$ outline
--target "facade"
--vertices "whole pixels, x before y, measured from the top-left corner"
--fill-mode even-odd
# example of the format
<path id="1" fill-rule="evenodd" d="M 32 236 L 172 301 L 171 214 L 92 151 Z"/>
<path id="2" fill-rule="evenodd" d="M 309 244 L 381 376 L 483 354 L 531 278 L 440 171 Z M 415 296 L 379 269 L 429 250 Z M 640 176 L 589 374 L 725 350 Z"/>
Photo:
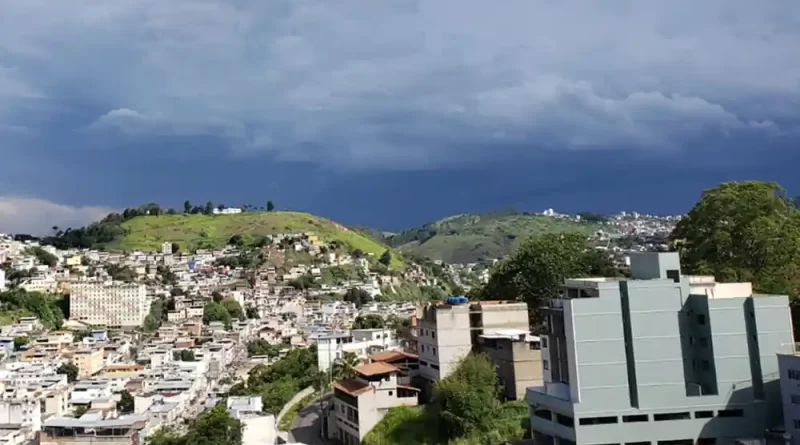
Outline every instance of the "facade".
<path id="1" fill-rule="evenodd" d="M 491 358 L 496 367 L 498 386 L 502 388 L 503 396 L 509 400 L 524 400 L 527 388 L 533 386 L 542 386 L 543 380 L 542 359 L 540 337 L 531 335 L 526 331 L 506 330 L 480 336 L 479 342 L 482 350 Z"/>
<path id="2" fill-rule="evenodd" d="M 102 348 L 84 348 L 76 351 L 73 356 L 73 361 L 78 369 L 78 373 L 77 377 L 81 379 L 89 377 L 99 372 L 103 369 L 104 363 L 103 351 Z"/>
<path id="3" fill-rule="evenodd" d="M 776 353 L 793 351 L 791 320 L 787 296 L 754 296 L 748 283 L 721 284 L 708 277 L 693 277 L 681 275 L 678 253 L 639 253 L 631 255 L 631 279 L 593 279 L 565 280 L 565 298 L 551 301 L 549 310 L 547 335 L 541 335 L 544 386 L 528 388 L 527 398 L 531 411 L 531 426 L 535 441 L 542 444 L 691 444 L 732 443 L 737 439 L 764 439 L 765 430 L 781 423 Z"/>
<path id="4" fill-rule="evenodd" d="M 0 291 L 1 291 L 5 290 L 6 286 L 5 270 L 0 270 Z"/>
<path id="5" fill-rule="evenodd" d="M 97 325 L 126 327 L 141 326 L 149 311 L 147 302 L 146 289 L 145 285 L 129 284 L 76 283 L 71 286 L 70 307 L 71 319 L 90 325 Z"/>
<path id="6" fill-rule="evenodd" d="M 483 301 L 475 304 L 452 304 L 446 303 L 429 305 L 422 308 L 417 315 L 417 337 L 420 371 L 421 376 L 432 382 L 446 377 L 456 368 L 459 363 L 478 343 L 479 336 L 509 329 L 528 331 L 529 327 L 527 304 L 523 303 L 503 301 Z"/>
<path id="7" fill-rule="evenodd" d="M 780 381 L 781 397 L 783 412 L 783 426 L 789 440 L 787 444 L 797 445 L 800 444 L 800 355 L 796 354 L 779 354 L 778 357 Z"/>
<path id="8" fill-rule="evenodd" d="M 166 255 L 170 255 L 173 253 L 172 250 L 172 243 L 170 242 L 163 242 L 162 245 L 161 250 L 162 254 Z"/>
<path id="9" fill-rule="evenodd" d="M 383 417 L 390 408 L 400 406 L 416 406 L 418 402 L 418 389 L 398 383 L 398 374 L 400 370 L 395 366 L 382 362 L 375 362 L 353 368 L 357 375 L 354 379 L 339 381 L 334 384 L 334 396 L 330 411 L 328 424 L 335 427 L 329 429 L 329 436 L 338 440 L 345 445 L 357 445 L 361 443 L 366 435 Z"/>

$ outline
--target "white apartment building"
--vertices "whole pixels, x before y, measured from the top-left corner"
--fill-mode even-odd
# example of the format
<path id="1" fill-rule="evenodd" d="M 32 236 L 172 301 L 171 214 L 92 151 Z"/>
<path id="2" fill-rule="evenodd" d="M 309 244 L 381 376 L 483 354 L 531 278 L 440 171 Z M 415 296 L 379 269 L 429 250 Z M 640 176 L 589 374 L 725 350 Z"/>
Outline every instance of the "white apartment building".
<path id="1" fill-rule="evenodd" d="M 42 411 L 41 410 L 41 400 L 37 398 L 29 399 L 4 399 L 0 400 L 0 423 L 7 425 L 19 425 L 23 428 L 31 431 L 36 432 L 41 430 Z"/>
<path id="2" fill-rule="evenodd" d="M 76 283 L 71 286 L 70 311 L 72 319 L 90 325 L 119 326 L 125 327 L 132 326 L 141 326 L 149 311 L 146 294 L 146 289 L 145 285 L 128 284 Z"/>
<path id="3" fill-rule="evenodd" d="M 460 362 L 479 342 L 479 336 L 486 334 L 493 334 L 511 329 L 527 332 L 529 328 L 527 303 L 504 301 L 482 301 L 471 304 L 467 303 L 457 304 L 444 303 L 428 305 L 419 311 L 417 319 L 417 334 L 420 370 L 420 375 L 431 382 L 443 379 L 453 372 Z"/>
<path id="4" fill-rule="evenodd" d="M 170 255 L 173 253 L 172 250 L 172 243 L 168 242 L 164 242 L 163 244 L 162 242 L 162 248 L 161 250 L 163 255 Z"/>
<path id="5" fill-rule="evenodd" d="M 318 367 L 321 370 L 330 370 L 335 361 L 343 357 L 346 352 L 354 354 L 359 358 L 366 358 L 370 353 L 388 349 L 398 349 L 399 345 L 394 335 L 394 331 L 390 329 L 359 329 L 346 332 L 322 333 L 312 337 L 317 341 Z"/>

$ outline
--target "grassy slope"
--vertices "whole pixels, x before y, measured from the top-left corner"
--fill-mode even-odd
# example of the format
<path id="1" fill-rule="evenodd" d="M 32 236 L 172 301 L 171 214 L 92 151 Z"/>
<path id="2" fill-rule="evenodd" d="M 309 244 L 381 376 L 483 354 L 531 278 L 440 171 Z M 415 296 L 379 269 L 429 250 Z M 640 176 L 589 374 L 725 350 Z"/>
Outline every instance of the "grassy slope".
<path id="1" fill-rule="evenodd" d="M 358 232 L 321 217 L 302 212 L 258 212 L 229 215 L 169 215 L 136 217 L 122 224 L 129 232 L 105 247 L 110 250 L 138 250 L 153 251 L 160 250 L 162 242 L 166 241 L 178 243 L 183 250 L 205 247 L 222 247 L 235 234 L 242 235 L 245 239 L 280 233 L 299 233 L 312 232 L 327 242 L 337 240 L 353 249 L 357 249 L 380 256 L 388 247 Z M 392 266 L 399 267 L 403 265 L 402 260 L 398 258 L 393 258 Z"/>
<path id="2" fill-rule="evenodd" d="M 528 237 L 547 233 L 575 231 L 590 234 L 599 229 L 599 225 L 578 223 L 557 218 L 511 212 L 500 213 L 455 215 L 414 229 L 403 231 L 388 239 L 389 243 L 403 251 L 437 260 L 455 263 L 466 263 L 486 259 L 499 258 L 509 253 L 521 242 Z"/>

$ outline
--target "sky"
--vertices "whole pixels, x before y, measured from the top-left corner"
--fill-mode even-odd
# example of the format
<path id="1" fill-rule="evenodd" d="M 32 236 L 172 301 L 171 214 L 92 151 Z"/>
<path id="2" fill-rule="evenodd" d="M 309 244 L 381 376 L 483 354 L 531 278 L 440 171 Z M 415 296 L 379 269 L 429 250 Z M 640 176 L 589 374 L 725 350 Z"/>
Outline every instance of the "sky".
<path id="1" fill-rule="evenodd" d="M 800 1 L 704 0 L 557 1 L 547 0 L 385 0 L 377 2 L 342 0 L 116 0 L 108 3 L 73 0 L 0 0 L 0 232 L 44 233 L 52 226 L 73 227 L 94 221 L 110 211 L 149 202 L 181 208 L 184 201 L 259 205 L 273 199 L 278 208 L 308 211 L 346 223 L 398 230 L 456 213 L 503 209 L 618 212 L 622 210 L 668 214 L 687 212 L 705 189 L 727 180 L 776 180 L 793 195 L 800 195 L 800 178 L 795 174 L 800 156 Z"/>

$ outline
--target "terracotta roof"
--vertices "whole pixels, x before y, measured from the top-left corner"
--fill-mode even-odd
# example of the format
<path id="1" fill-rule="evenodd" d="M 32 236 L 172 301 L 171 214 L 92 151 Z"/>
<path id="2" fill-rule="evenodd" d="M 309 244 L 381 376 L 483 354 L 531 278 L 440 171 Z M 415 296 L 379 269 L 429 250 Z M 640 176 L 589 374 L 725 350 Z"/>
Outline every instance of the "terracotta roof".
<path id="1" fill-rule="evenodd" d="M 422 391 L 420 389 L 412 386 L 404 385 L 397 385 L 398 388 L 407 389 L 405 390 L 410 390 L 418 392 Z"/>
<path id="2" fill-rule="evenodd" d="M 118 364 L 114 365 L 106 365 L 105 370 L 140 370 L 144 370 L 145 366 L 141 365 L 131 364 Z"/>
<path id="3" fill-rule="evenodd" d="M 371 355 L 370 358 L 373 362 L 390 362 L 404 359 L 408 358 L 412 359 L 416 359 L 419 357 L 417 355 L 408 353 L 401 351 L 392 350 L 388 351 L 385 351 Z"/>
<path id="4" fill-rule="evenodd" d="M 366 376 L 385 374 L 393 372 L 397 372 L 400 370 L 398 368 L 390 364 L 383 362 L 375 362 L 373 363 L 367 364 L 354 367 L 353 370 L 359 374 Z"/>
<path id="5" fill-rule="evenodd" d="M 373 387 L 365 382 L 361 381 L 357 379 L 350 379 L 348 380 L 344 380 L 334 383 L 334 388 L 344 392 L 352 396 L 356 397 L 364 393 L 373 389 Z"/>

